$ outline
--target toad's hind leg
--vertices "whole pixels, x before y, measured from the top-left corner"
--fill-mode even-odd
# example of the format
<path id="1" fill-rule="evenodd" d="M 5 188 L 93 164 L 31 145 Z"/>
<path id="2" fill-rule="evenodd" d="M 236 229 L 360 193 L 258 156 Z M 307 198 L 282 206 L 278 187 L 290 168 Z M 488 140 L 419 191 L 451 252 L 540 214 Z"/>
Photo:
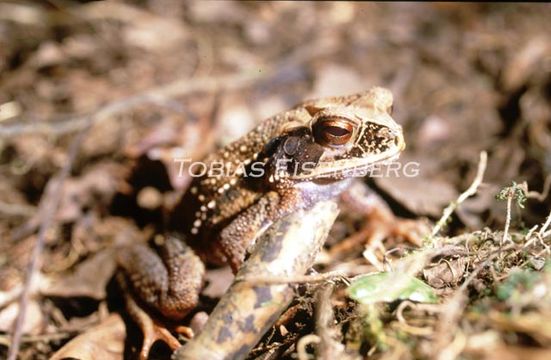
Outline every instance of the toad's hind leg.
<path id="1" fill-rule="evenodd" d="M 150 317 L 138 304 L 145 304 L 146 308 L 154 310 L 170 320 L 178 320 L 182 318 L 197 305 L 200 291 L 203 284 L 204 264 L 181 240 L 171 236 L 164 238 L 160 236 L 154 240 L 158 248 L 158 253 L 144 244 L 138 244 L 120 249 L 117 255 L 117 259 L 120 271 L 116 278 L 126 294 L 126 302 L 129 314 L 142 330 L 144 335 L 144 340 L 140 357 L 146 358 L 153 343 L 158 340 L 163 340 L 172 348 L 178 347 L 179 343 L 164 326 Z M 132 296 L 137 297 L 136 301 Z"/>

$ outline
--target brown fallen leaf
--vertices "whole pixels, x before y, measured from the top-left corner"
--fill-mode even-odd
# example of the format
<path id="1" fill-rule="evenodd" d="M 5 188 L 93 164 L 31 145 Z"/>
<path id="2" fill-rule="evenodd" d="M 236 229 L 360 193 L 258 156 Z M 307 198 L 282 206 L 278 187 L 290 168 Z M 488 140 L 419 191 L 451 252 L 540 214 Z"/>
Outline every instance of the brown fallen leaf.
<path id="1" fill-rule="evenodd" d="M 98 325 L 87 330 L 87 331 L 73 339 L 59 350 L 52 356 L 51 360 L 58 360 L 71 358 L 82 360 L 93 360 L 97 359 L 108 360 L 119 360 L 123 359 L 124 349 L 124 343 L 126 334 L 124 323 L 119 314 L 112 314 Z"/>
<path id="2" fill-rule="evenodd" d="M 455 285 L 462 280 L 467 264 L 467 260 L 464 256 L 459 258 L 445 261 L 443 260 L 433 267 L 423 270 L 423 275 L 429 285 L 435 288 L 442 288 L 451 285 Z"/>
<path id="3" fill-rule="evenodd" d="M 495 201 L 495 196 L 499 191 L 500 187 L 495 184 L 485 183 L 480 186 L 476 195 L 468 199 L 457 209 L 456 213 L 460 220 L 467 226 L 473 229 L 478 229 L 484 226 L 482 215 L 485 211 L 490 210 L 490 217 L 499 217 L 505 212 L 505 207 L 503 203 Z"/>
<path id="4" fill-rule="evenodd" d="M 413 174 L 414 168 L 414 163 L 402 162 L 405 166 L 410 163 L 410 168 L 404 168 L 405 173 L 400 173 L 399 177 L 391 176 L 387 176 L 379 177 L 374 179 L 377 185 L 384 191 L 390 195 L 408 209 L 414 213 L 420 215 L 428 215 L 436 217 L 440 216 L 443 208 L 457 197 L 457 192 L 451 184 L 443 180 L 432 177 L 424 172 L 423 163 L 419 163 L 419 174 L 416 176 L 408 176 Z M 410 170 L 413 173 L 409 174 Z"/>
<path id="5" fill-rule="evenodd" d="M 538 64 L 542 62 L 549 53 L 550 50 L 548 40 L 542 37 L 535 37 L 525 44 L 524 47 L 515 52 L 513 56 L 509 60 L 503 71 L 502 79 L 503 87 L 510 92 L 516 89 L 526 82 L 528 78 L 539 70 Z"/>
<path id="6" fill-rule="evenodd" d="M 97 253 L 89 259 L 81 263 L 72 274 L 60 278 L 52 281 L 41 290 L 42 294 L 47 296 L 68 297 L 89 297 L 100 301 L 106 297 L 106 285 L 113 274 L 116 266 L 114 255 L 114 249 L 110 248 Z"/>
<path id="7" fill-rule="evenodd" d="M 96 206 L 104 206 L 109 203 L 117 188 L 117 184 L 121 181 L 124 174 L 123 168 L 113 162 L 104 162 L 90 167 L 82 176 L 68 179 L 64 185 L 62 197 L 57 215 L 57 219 L 62 222 L 72 222 L 81 217 L 84 209 Z"/>
<path id="8" fill-rule="evenodd" d="M 36 300 L 31 300 L 28 304 L 26 308 L 27 313 L 26 314 L 22 333 L 27 334 L 37 334 L 44 325 L 44 318 L 40 308 L 40 306 Z M 13 332 L 13 325 L 19 313 L 20 306 L 18 302 L 14 302 L 9 305 L 0 311 L 0 331 L 5 332 Z"/>

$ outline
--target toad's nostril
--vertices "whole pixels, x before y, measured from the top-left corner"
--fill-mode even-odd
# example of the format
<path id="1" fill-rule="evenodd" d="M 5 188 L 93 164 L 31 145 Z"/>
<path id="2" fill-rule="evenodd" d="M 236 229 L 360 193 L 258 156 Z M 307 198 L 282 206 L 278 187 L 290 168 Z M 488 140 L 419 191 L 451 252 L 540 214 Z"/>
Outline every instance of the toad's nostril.
<path id="1" fill-rule="evenodd" d="M 400 148 L 400 151 L 403 151 L 406 147 L 406 145 L 403 136 L 400 134 L 394 138 L 394 143 L 395 141 L 396 146 Z"/>

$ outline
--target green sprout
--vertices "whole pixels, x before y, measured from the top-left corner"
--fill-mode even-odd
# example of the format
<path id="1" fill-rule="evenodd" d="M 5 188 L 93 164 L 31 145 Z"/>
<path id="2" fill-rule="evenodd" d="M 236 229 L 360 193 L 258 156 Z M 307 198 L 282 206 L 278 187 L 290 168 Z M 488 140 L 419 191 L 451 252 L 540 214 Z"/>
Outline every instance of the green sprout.
<path id="1" fill-rule="evenodd" d="M 496 195 L 496 199 L 503 201 L 509 199 L 516 200 L 517 204 L 520 208 L 524 208 L 524 205 L 527 199 L 527 194 L 526 196 L 527 190 L 525 184 L 518 184 L 513 180 L 512 185 L 504 188 Z"/>

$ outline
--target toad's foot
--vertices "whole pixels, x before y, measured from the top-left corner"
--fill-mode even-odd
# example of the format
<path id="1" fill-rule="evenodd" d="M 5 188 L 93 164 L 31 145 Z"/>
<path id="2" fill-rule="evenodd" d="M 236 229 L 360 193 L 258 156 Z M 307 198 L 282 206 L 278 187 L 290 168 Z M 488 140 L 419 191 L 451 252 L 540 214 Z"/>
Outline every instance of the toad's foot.
<path id="1" fill-rule="evenodd" d="M 170 332 L 167 328 L 160 324 L 146 313 L 134 300 L 131 295 L 125 295 L 127 311 L 131 317 L 137 324 L 141 330 L 143 335 L 143 341 L 139 356 L 140 360 L 147 360 L 151 349 L 155 342 L 160 341 L 158 340 L 165 342 L 173 351 L 181 346 L 180 342 Z M 189 338 L 193 337 L 193 332 L 183 335 L 188 335 Z"/>
<path id="2" fill-rule="evenodd" d="M 156 251 L 143 244 L 137 244 L 119 249 L 117 258 L 119 269 L 117 276 L 117 280 L 125 296 L 127 310 L 132 319 L 137 323 L 143 332 L 144 339 L 140 359 L 146 359 L 152 346 L 157 340 L 161 340 L 174 350 L 181 345 L 176 338 L 156 319 L 155 314 L 159 314 L 161 318 L 172 322 L 181 320 L 197 305 L 199 293 L 203 282 L 204 266 L 200 259 L 180 240 L 171 236 L 166 237 L 158 236 L 155 240 L 155 247 Z M 180 333 L 189 338 L 193 337 L 193 331 L 189 328 L 179 327 Z M 150 318 L 149 310 L 153 311 Z"/>
<path id="3" fill-rule="evenodd" d="M 408 242 L 416 246 L 422 245 L 424 235 L 428 234 L 430 229 L 424 221 L 399 218 L 394 215 L 386 203 L 375 193 L 364 184 L 360 182 L 356 182 L 345 192 L 341 195 L 341 199 L 345 206 L 357 213 L 363 214 L 366 218 L 365 225 L 355 234 L 342 241 L 331 248 L 330 252 L 331 256 L 342 257 L 358 249 L 359 245 L 370 244 L 380 244 L 383 240 L 388 239 L 399 240 Z"/>

